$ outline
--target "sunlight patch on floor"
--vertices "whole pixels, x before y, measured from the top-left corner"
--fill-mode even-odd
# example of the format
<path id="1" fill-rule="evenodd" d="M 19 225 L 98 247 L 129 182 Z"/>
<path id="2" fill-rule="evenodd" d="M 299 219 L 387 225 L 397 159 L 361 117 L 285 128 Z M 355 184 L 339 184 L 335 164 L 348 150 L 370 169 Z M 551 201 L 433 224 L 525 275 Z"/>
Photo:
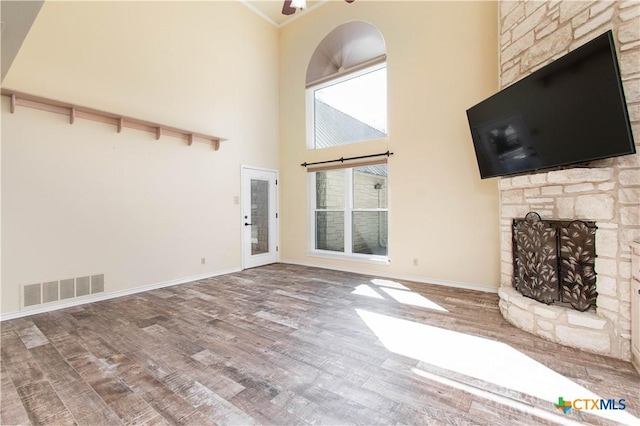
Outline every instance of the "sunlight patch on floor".
<path id="1" fill-rule="evenodd" d="M 521 352 L 506 344 L 488 339 L 397 318 L 360 309 L 355 309 L 359 316 L 374 333 L 388 350 L 432 365 L 482 380 L 502 387 L 520 392 L 554 404 L 562 397 L 567 401 L 578 399 L 600 399 L 601 397 L 529 357 Z M 590 410 L 588 413 L 629 425 L 638 425 L 638 419 L 626 411 L 598 410 Z M 635 395 L 602 395 L 603 399 L 616 398 L 624 398 L 629 402 Z"/>
<path id="2" fill-rule="evenodd" d="M 425 297 L 417 293 L 401 290 L 391 288 L 387 288 L 381 287 L 381 289 L 395 300 L 400 303 L 415 306 L 428 308 L 430 309 L 448 312 L 446 309 Z"/>
<path id="3" fill-rule="evenodd" d="M 495 402 L 534 416 L 562 425 L 582 425 L 583 423 L 572 420 L 570 417 L 566 417 L 546 411 L 526 403 L 519 401 L 491 392 L 453 380 L 416 368 L 411 368 L 412 372 L 429 380 L 434 381 Z"/>
<path id="4" fill-rule="evenodd" d="M 410 290 L 410 289 L 402 284 L 399 283 L 394 281 L 382 279 L 372 279 L 371 282 L 372 283 L 378 286 L 380 286 L 399 289 L 406 290 Z"/>
<path id="5" fill-rule="evenodd" d="M 395 281 L 379 279 L 372 279 L 371 283 L 379 287 L 373 288 L 366 284 L 360 284 L 350 293 L 374 298 L 387 300 L 385 294 L 397 302 L 402 304 L 431 309 L 444 312 L 449 312 L 445 308 L 441 306 L 422 295 L 411 291 L 409 288 Z"/>
<path id="6" fill-rule="evenodd" d="M 384 299 L 384 297 L 376 292 L 374 289 L 369 286 L 365 284 L 360 284 L 362 285 L 357 286 L 352 293 L 353 294 L 366 296 L 379 299 Z"/>

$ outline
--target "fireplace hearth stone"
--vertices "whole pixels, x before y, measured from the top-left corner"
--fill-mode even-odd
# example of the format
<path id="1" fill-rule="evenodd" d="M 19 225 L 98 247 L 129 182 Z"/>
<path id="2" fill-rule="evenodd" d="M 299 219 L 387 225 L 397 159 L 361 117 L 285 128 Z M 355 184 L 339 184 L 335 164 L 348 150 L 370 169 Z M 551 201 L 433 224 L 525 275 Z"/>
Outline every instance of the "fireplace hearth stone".
<path id="1" fill-rule="evenodd" d="M 517 327 L 523 330 L 554 342 L 591 352 L 606 355 L 611 353 L 612 347 L 611 335 L 614 325 L 610 321 L 591 312 L 580 312 L 561 305 L 547 305 L 530 298 L 524 296 L 512 287 L 500 287 L 499 292 L 499 307 L 504 318 Z"/>

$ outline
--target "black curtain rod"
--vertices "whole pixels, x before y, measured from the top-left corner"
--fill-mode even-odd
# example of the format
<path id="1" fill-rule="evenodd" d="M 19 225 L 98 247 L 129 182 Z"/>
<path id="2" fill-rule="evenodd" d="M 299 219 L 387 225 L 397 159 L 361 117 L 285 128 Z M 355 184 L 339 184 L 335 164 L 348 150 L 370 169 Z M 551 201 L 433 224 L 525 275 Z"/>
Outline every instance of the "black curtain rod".
<path id="1" fill-rule="evenodd" d="M 346 158 L 342 157 L 338 159 L 315 162 L 309 163 L 305 162 L 300 165 L 304 167 L 313 165 L 324 164 L 328 163 L 341 162 L 360 159 L 384 156 L 390 157 L 393 153 L 389 151 L 385 151 L 387 152 L 381 153 L 361 156 L 351 157 Z"/>

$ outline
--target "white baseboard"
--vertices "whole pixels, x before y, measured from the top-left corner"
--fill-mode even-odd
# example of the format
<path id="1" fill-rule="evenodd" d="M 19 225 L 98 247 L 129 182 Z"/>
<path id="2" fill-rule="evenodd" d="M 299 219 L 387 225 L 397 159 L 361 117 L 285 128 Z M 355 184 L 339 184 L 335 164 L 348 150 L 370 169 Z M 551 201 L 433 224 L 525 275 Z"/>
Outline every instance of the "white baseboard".
<path id="1" fill-rule="evenodd" d="M 150 284 L 138 287 L 110 292 L 91 295 L 64 302 L 53 302 L 49 304 L 30 308 L 26 308 L 20 311 L 8 313 L 0 313 L 0 322 L 4 321 L 66 308 L 120 297 L 166 287 L 188 283 L 217 276 L 224 275 L 241 271 L 241 268 L 230 268 L 232 269 L 223 270 L 200 275 L 181 278 L 158 283 Z"/>
<path id="2" fill-rule="evenodd" d="M 282 259 L 280 263 L 283 263 L 327 269 L 361 274 L 408 281 L 426 284 L 432 284 L 450 287 L 472 290 L 491 293 L 498 293 L 498 287 L 494 288 L 475 284 L 451 281 L 412 275 L 390 273 L 356 268 L 321 265 L 313 263 L 290 259 Z"/>

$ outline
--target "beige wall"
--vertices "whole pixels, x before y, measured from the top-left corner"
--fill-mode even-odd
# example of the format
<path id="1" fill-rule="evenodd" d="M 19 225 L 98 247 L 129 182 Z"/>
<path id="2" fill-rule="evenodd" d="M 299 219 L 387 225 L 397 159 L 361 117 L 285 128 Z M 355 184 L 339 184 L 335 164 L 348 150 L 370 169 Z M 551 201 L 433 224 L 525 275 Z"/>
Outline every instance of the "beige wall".
<path id="1" fill-rule="evenodd" d="M 282 258 L 289 261 L 347 269 L 369 271 L 426 280 L 434 280 L 496 288 L 499 284 L 499 239 L 497 186 L 495 180 L 480 181 L 464 110 L 496 92 L 498 83 L 497 56 L 497 7 L 495 2 L 358 2 L 348 5 L 342 2 L 331 2 L 308 16 L 297 20 L 281 30 L 280 59 L 281 160 Z M 307 65 L 315 48 L 325 35 L 337 26 L 351 20 L 365 20 L 376 26 L 386 39 L 388 57 L 389 131 L 388 142 L 364 143 L 315 151 L 307 151 L 305 141 L 305 101 L 304 82 Z M 389 163 L 389 255 L 392 262 L 387 266 L 327 260 L 307 256 L 307 219 L 306 214 L 307 198 L 306 173 L 299 163 L 387 151 L 395 152 Z M 418 259 L 418 266 L 413 265 L 413 258 Z"/>
<path id="2" fill-rule="evenodd" d="M 240 269 L 240 207 L 233 202 L 240 193 L 240 164 L 281 169 L 281 253 L 283 260 L 496 288 L 499 281 L 499 262 L 496 182 L 479 180 L 464 110 L 493 93 L 497 87 L 497 10 L 494 2 L 406 2 L 400 7 L 390 2 L 333 2 L 279 31 L 236 1 L 232 2 L 46 2 L 3 83 L 10 89 L 228 138 L 217 153 L 204 143 L 190 146 L 168 136 L 156 141 L 151 134 L 128 129 L 118 134 L 113 127 L 80 119 L 71 127 L 64 116 L 19 107 L 17 113 L 10 115 L 6 98 L 2 103 L 2 315 L 19 311 L 20 285 L 104 273 L 106 293 Z M 374 23 L 386 38 L 389 61 L 389 141 L 311 152 L 305 150 L 304 79 L 307 63 L 318 41 L 338 24 L 360 18 Z M 389 150 L 396 152 L 390 163 L 390 266 L 379 266 L 322 260 L 306 257 L 306 176 L 300 162 Z"/>
<path id="3" fill-rule="evenodd" d="M 80 119 L 72 126 L 64 116 L 20 107 L 14 115 L 9 113 L 6 97 L 2 97 L 2 315 L 20 310 L 20 285 L 104 273 L 107 293 L 241 268 L 240 209 L 233 198 L 240 195 L 240 164 L 278 168 L 278 30 L 238 2 L 46 2 L 3 83 L 11 89 L 227 138 L 217 153 L 204 143 L 187 147 L 183 141 L 166 136 L 157 141 L 152 134 L 126 129 L 118 135 L 114 127 Z"/>

